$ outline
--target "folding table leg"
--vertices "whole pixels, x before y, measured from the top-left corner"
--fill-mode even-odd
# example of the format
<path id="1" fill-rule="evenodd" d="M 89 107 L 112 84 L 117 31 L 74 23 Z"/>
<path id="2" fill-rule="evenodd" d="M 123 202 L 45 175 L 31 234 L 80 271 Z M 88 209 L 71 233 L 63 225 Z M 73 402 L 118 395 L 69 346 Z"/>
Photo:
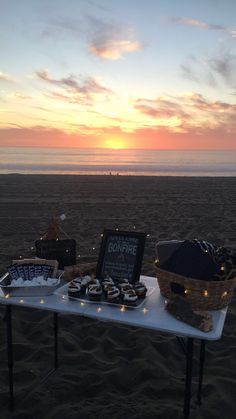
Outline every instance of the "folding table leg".
<path id="1" fill-rule="evenodd" d="M 9 405 L 10 411 L 14 411 L 14 402 L 13 381 L 13 355 L 12 334 L 12 324 L 11 309 L 11 305 L 6 305 L 6 318 L 5 316 L 6 322 L 7 342 L 7 351 L 8 361 L 9 381 Z"/>
<path id="2" fill-rule="evenodd" d="M 200 351 L 200 355 L 199 362 L 200 360 L 199 373 L 198 391 L 197 396 L 197 404 L 200 405 L 201 405 L 201 396 L 202 392 L 203 374 L 204 369 L 205 353 L 205 341 L 203 340 L 201 340 Z"/>
<path id="3" fill-rule="evenodd" d="M 54 315 L 54 368 L 57 369 L 58 367 L 58 313 L 55 312 Z"/>
<path id="4" fill-rule="evenodd" d="M 190 413 L 190 406 L 191 394 L 192 374 L 192 363 L 193 359 L 194 339 L 192 338 L 188 338 L 187 343 L 186 365 L 185 386 L 185 390 L 184 407 L 183 411 L 184 415 L 184 418 L 188 418 Z"/>

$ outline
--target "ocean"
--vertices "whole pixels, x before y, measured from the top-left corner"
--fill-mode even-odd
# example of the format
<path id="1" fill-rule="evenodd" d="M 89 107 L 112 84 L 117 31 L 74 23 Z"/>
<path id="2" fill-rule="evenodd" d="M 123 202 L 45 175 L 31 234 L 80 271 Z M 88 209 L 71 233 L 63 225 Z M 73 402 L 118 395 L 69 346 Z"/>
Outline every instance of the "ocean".
<path id="1" fill-rule="evenodd" d="M 193 150 L 169 150 L 111 149 L 90 149 L 68 148 L 29 148 L 23 147 L 19 148 L 6 148 L 0 147 L 0 174 L 8 174 L 12 173 L 27 174 L 86 174 L 91 175 L 95 174 L 130 175 L 174 176 L 236 176 L 236 150 L 219 151 Z"/>

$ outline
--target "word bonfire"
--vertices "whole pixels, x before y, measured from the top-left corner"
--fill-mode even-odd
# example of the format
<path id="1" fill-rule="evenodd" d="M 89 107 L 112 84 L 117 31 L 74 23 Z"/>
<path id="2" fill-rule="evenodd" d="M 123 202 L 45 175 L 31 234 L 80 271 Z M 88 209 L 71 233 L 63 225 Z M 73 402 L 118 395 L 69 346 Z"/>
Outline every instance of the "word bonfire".
<path id="1" fill-rule="evenodd" d="M 135 257 L 137 250 L 137 245 L 132 245 L 124 243 L 109 243 L 108 248 L 108 252 L 111 253 L 120 252 L 134 255 Z"/>

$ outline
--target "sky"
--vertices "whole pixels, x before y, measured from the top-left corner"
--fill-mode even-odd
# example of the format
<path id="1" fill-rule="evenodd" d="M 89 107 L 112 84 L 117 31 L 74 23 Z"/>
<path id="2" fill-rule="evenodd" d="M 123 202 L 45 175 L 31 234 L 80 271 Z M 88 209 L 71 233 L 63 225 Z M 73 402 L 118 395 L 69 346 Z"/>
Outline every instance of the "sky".
<path id="1" fill-rule="evenodd" d="M 40 0 L 0 0 L 0 146 L 8 147 L 87 147 L 173 149 L 236 149 L 236 0 Z"/>

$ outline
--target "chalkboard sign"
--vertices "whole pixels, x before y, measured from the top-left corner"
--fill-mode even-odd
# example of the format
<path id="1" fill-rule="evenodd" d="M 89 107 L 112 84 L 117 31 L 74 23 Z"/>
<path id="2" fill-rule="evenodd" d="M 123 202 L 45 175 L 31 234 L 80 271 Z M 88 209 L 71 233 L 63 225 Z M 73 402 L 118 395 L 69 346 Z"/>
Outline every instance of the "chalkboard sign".
<path id="1" fill-rule="evenodd" d="M 64 269 L 65 266 L 73 265 L 76 264 L 76 241 L 72 239 L 66 239 L 64 240 L 38 240 L 35 242 L 36 254 L 37 257 L 45 259 L 56 260 L 59 262 L 59 269 Z"/>
<path id="2" fill-rule="evenodd" d="M 139 280 L 143 256 L 146 234 L 144 233 L 108 230 L 105 230 L 103 235 L 97 267 L 97 278 L 104 278 L 109 275 L 115 280 L 126 278 L 132 283 Z"/>

